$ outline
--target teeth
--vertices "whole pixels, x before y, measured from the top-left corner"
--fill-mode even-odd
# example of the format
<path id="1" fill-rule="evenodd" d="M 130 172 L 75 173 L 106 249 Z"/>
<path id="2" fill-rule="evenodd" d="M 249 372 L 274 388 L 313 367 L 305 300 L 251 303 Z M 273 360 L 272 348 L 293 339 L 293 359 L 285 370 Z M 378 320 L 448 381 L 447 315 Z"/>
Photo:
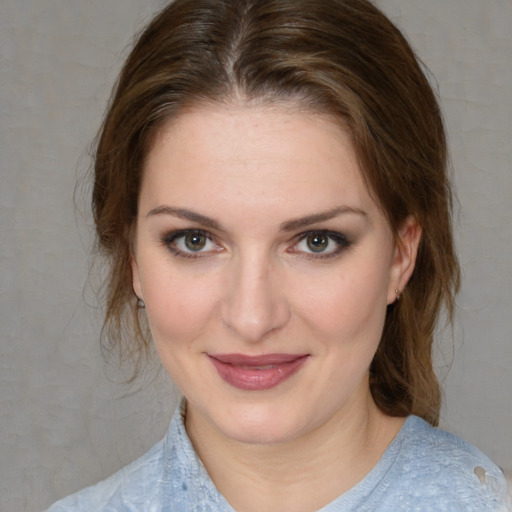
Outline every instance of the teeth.
<path id="1" fill-rule="evenodd" d="M 243 366 L 242 368 L 250 370 L 269 370 L 275 368 L 276 365 L 270 364 L 269 365 L 261 366 Z"/>

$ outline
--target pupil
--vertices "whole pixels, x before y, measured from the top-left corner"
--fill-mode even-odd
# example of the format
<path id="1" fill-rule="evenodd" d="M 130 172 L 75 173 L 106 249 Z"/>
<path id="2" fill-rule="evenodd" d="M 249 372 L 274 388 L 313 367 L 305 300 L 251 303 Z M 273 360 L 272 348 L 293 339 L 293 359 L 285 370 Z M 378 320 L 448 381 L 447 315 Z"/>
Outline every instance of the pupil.
<path id="1" fill-rule="evenodd" d="M 201 234 L 193 233 L 195 234 L 190 234 L 185 237 L 185 244 L 189 250 L 194 251 L 198 251 L 205 247 L 206 241 L 206 236 Z"/>
<path id="2" fill-rule="evenodd" d="M 317 234 L 308 236 L 307 242 L 310 249 L 314 252 L 321 252 L 325 250 L 328 246 L 329 240 L 327 236 L 322 234 Z"/>

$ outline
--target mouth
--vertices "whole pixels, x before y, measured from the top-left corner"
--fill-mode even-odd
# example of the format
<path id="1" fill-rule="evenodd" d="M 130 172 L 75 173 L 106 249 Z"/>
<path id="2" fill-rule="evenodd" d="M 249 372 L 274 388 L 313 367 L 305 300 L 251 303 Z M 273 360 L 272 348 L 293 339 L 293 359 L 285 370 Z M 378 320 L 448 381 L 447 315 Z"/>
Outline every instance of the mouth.
<path id="1" fill-rule="evenodd" d="M 310 354 L 268 354 L 257 356 L 249 356 L 241 354 L 207 354 L 210 360 L 221 378 L 230 385 L 239 389 L 251 391 L 259 391 L 271 389 L 281 384 L 301 369 L 308 359 Z"/>

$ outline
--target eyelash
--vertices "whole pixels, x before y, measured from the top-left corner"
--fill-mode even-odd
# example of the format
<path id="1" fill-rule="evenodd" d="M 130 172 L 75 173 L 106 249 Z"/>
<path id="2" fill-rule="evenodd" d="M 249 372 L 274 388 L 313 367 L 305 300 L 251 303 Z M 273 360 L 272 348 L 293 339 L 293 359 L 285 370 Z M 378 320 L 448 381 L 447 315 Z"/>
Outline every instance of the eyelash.
<path id="1" fill-rule="evenodd" d="M 335 243 L 337 247 L 330 252 L 321 252 L 317 253 L 311 252 L 304 252 L 293 250 L 289 251 L 296 254 L 304 254 L 304 259 L 310 259 L 323 260 L 337 257 L 342 252 L 350 247 L 351 243 L 344 234 L 337 232 L 325 230 L 313 230 L 301 234 L 296 237 L 294 245 L 291 247 L 295 247 L 300 243 L 306 240 L 311 236 L 324 236 Z"/>
<path id="2" fill-rule="evenodd" d="M 207 252 L 188 252 L 180 250 L 173 245 L 178 239 L 190 235 L 195 235 L 204 236 L 209 241 L 215 243 L 213 235 L 205 231 L 198 229 L 187 229 L 170 232 L 161 237 L 161 241 L 164 246 L 166 246 L 171 253 L 176 256 L 189 259 L 198 259 L 206 256 Z"/>
<path id="3" fill-rule="evenodd" d="M 343 251 L 350 247 L 352 244 L 343 233 L 325 230 L 313 230 L 302 233 L 295 237 L 292 247 L 287 251 L 293 254 L 299 255 L 305 259 L 313 259 L 317 260 L 333 258 L 339 255 Z M 215 237 L 209 232 L 198 229 L 185 229 L 167 233 L 161 237 L 161 243 L 175 256 L 188 259 L 199 259 L 207 256 L 210 251 L 206 251 L 188 252 L 180 250 L 173 245 L 179 239 L 188 235 L 196 235 L 203 236 L 209 241 L 215 244 Z M 304 241 L 311 236 L 324 236 L 335 243 L 337 246 L 333 251 L 325 253 L 321 252 L 316 253 L 312 252 L 304 252 L 296 250 L 297 245 Z"/>

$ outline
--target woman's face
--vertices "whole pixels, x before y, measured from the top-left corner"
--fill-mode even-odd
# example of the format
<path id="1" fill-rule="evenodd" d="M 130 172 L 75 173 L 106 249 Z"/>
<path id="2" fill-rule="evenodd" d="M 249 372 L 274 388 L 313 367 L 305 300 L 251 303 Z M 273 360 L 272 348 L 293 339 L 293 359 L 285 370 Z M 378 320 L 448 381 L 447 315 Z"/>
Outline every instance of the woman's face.
<path id="1" fill-rule="evenodd" d="M 157 351 L 165 367 L 188 400 L 191 417 L 230 439 L 251 443 L 277 443 L 295 439 L 331 422 L 338 422 L 372 404 L 367 373 L 382 334 L 387 305 L 396 300 L 395 290 L 403 288 L 413 269 L 419 230 L 411 221 L 402 229 L 403 247 L 397 247 L 384 216 L 367 191 L 348 135 L 328 120 L 288 108 L 210 106 L 183 114 L 162 129 L 147 158 L 140 195 L 135 248 L 132 262 L 134 291 L 143 299 Z"/>

